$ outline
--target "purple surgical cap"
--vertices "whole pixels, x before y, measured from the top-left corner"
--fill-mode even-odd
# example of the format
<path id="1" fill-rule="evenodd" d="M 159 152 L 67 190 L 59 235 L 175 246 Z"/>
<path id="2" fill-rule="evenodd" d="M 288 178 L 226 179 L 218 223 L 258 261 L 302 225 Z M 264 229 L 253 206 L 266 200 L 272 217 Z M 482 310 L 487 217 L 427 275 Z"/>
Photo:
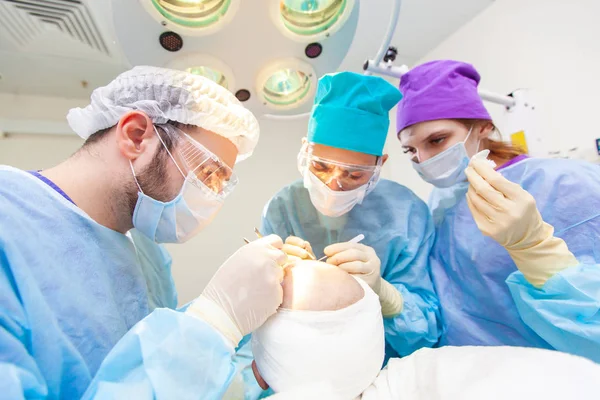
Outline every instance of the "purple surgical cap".
<path id="1" fill-rule="evenodd" d="M 401 78 L 400 89 L 404 97 L 399 103 L 397 109 L 397 132 L 401 131 L 407 127 L 421 122 L 444 119 L 473 119 L 492 120 L 479 95 L 477 89 L 481 77 L 472 65 L 458 61 L 446 60 L 427 62 L 412 69 Z"/>

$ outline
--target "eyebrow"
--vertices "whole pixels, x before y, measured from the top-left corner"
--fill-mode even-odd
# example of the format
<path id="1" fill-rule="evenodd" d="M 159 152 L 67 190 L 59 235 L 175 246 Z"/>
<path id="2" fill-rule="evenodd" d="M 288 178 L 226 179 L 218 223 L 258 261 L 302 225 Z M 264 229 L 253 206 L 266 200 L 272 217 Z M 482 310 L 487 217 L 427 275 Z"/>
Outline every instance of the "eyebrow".
<path id="1" fill-rule="evenodd" d="M 425 142 L 429 140 L 433 137 L 437 135 L 444 134 L 451 134 L 452 130 L 445 128 L 441 128 L 443 129 L 436 130 L 430 133 L 422 140 L 418 143 L 422 143 Z M 406 145 L 402 144 L 403 149 L 404 148 L 414 148 L 414 146 Z"/>
<path id="2" fill-rule="evenodd" d="M 427 138 L 431 138 L 430 137 L 438 134 L 451 133 L 453 131 L 447 128 L 443 128 L 432 132 L 427 136 Z"/>

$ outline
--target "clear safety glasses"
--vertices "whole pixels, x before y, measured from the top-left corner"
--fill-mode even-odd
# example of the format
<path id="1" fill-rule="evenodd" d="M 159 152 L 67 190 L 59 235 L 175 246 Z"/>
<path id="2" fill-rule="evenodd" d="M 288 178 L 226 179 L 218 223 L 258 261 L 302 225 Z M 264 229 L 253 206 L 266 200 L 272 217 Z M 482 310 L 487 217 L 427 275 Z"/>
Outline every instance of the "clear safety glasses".
<path id="1" fill-rule="evenodd" d="M 378 180 L 381 167 L 381 157 L 378 158 L 376 165 L 360 165 L 348 164 L 318 157 L 312 154 L 312 146 L 307 143 L 302 148 L 298 156 L 298 166 L 299 170 L 302 175 L 308 170 L 321 180 L 324 184 L 329 185 L 333 182 L 335 189 L 342 191 L 348 191 L 356 189 L 364 185 L 376 182 Z"/>
<path id="2" fill-rule="evenodd" d="M 166 134 L 174 142 L 170 152 L 160 135 L 158 135 L 160 140 L 184 178 L 188 179 L 189 176 L 197 179 L 191 179 L 190 183 L 202 189 L 202 186 L 207 187 L 214 193 L 223 198 L 228 196 L 233 190 L 238 182 L 238 178 L 230 167 L 219 159 L 216 155 L 183 131 L 169 124 L 155 125 Z"/>

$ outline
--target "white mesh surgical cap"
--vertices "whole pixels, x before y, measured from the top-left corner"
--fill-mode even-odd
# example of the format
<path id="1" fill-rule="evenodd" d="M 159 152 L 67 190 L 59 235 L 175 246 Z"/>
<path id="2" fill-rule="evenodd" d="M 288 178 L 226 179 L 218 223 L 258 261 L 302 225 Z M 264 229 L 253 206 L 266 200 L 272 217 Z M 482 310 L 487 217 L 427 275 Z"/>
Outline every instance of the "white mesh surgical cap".
<path id="1" fill-rule="evenodd" d="M 333 388 L 332 398 L 346 400 L 353 399 L 361 394 L 376 378 L 382 367 L 385 349 L 383 320 L 378 296 L 362 280 L 357 279 L 363 288 L 365 295 L 361 300 L 345 308 L 335 311 L 302 311 L 281 309 L 252 335 L 252 347 L 257 367 L 262 377 L 276 393 L 292 392 L 311 385 L 320 384 Z"/>
<path id="2" fill-rule="evenodd" d="M 115 126 L 123 115 L 132 110 L 144 111 L 155 124 L 163 124 L 170 120 L 184 124 L 195 125 L 220 135 L 230 140 L 238 149 L 238 162 L 251 155 L 258 141 L 259 135 L 258 122 L 252 113 L 244 107 L 231 92 L 207 78 L 180 71 L 148 66 L 138 66 L 121 74 L 106 86 L 98 88 L 92 93 L 90 105 L 84 108 L 75 108 L 70 110 L 67 117 L 70 127 L 81 137 L 85 139 L 97 131 Z"/>

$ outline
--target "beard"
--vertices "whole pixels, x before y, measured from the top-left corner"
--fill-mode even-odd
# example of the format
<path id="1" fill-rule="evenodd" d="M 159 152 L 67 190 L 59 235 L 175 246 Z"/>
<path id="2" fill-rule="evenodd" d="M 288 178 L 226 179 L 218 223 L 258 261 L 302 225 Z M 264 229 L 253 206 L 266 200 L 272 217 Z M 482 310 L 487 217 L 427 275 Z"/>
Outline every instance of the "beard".
<path id="1" fill-rule="evenodd" d="M 168 178 L 167 167 L 167 163 L 172 161 L 162 146 L 159 146 L 151 162 L 140 173 L 136 175 L 136 179 L 144 194 L 156 200 L 163 202 L 172 201 L 176 194 L 170 193 L 167 183 Z M 130 212 L 132 216 L 138 199 L 138 193 L 139 189 L 133 181 L 127 192 L 125 201 Z"/>

